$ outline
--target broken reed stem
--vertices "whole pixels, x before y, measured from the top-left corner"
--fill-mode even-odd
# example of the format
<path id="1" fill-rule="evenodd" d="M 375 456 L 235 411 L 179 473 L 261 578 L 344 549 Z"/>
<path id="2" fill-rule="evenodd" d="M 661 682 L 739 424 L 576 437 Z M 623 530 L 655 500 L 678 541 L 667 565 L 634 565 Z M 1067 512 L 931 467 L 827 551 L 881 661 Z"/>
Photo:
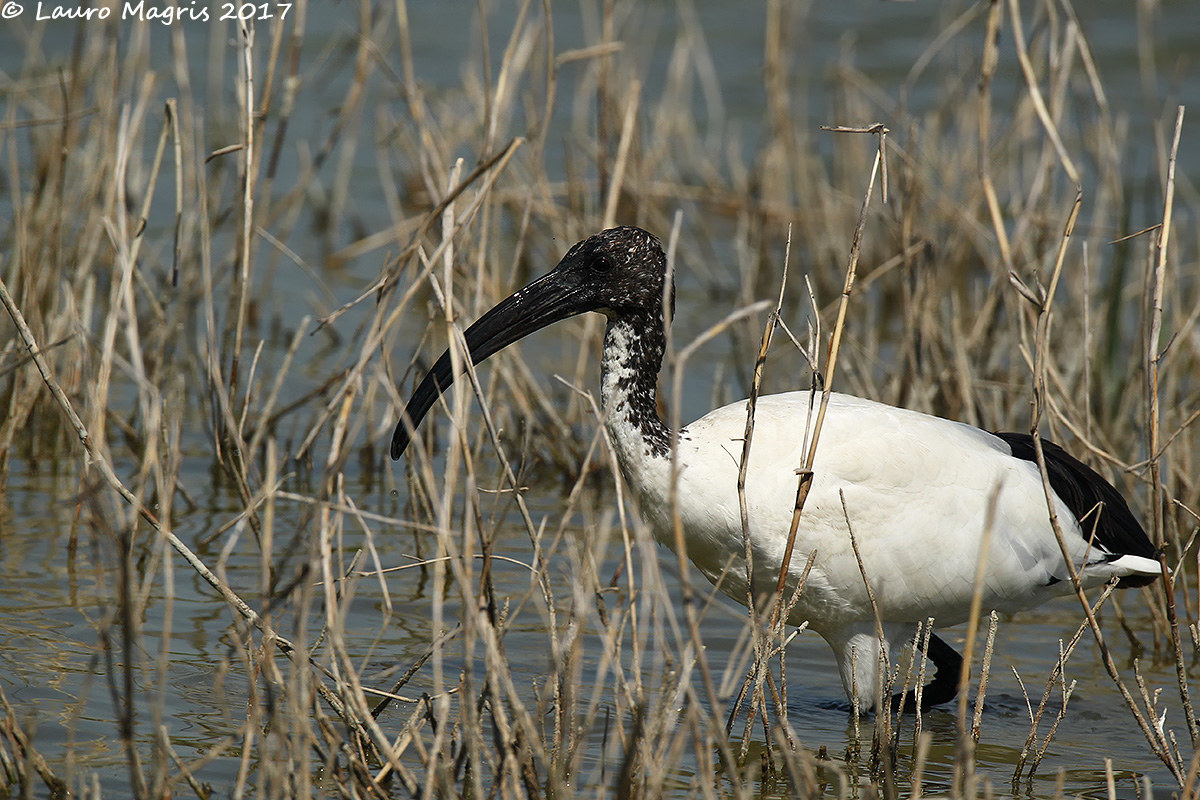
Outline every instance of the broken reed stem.
<path id="1" fill-rule="evenodd" d="M 1049 520 L 1074 589 L 1090 625 L 1105 668 L 1127 705 L 1155 754 L 1168 768 L 1177 781 L 1182 781 L 1182 771 L 1163 735 L 1149 725 L 1134 699 L 1125 686 L 1105 641 L 1102 631 L 1084 591 L 1078 570 L 1067 546 L 1055 507 L 1055 495 L 1051 485 L 1039 430 L 1047 389 L 1046 380 L 1051 310 L 1064 263 L 1066 251 L 1082 201 L 1082 190 L 1080 189 L 1070 210 L 1059 245 L 1051 280 L 1038 316 L 1035 337 L 1035 357 L 1033 375 L 1033 411 L 1030 430 L 1046 501 Z"/>
<path id="2" fill-rule="evenodd" d="M 681 403 L 677 400 L 683 396 L 683 380 L 686 364 L 702 346 L 723 333 L 739 320 L 761 312 L 769 307 L 769 301 L 760 301 L 730 313 L 696 337 L 672 358 L 672 397 L 677 399 L 671 404 L 672 430 L 680 430 L 678 415 Z M 673 524 L 673 548 L 677 556 L 681 577 L 688 574 L 687 547 L 678 506 L 678 479 L 672 480 L 670 501 Z M 684 576 L 680 583 L 686 619 L 692 639 L 698 649 L 702 649 L 702 642 L 692 589 L 688 580 Z M 701 658 L 699 662 L 705 685 L 713 702 L 718 700 L 706 660 Z M 740 701 L 740 697 L 731 706 L 725 730 L 726 736 L 731 729 Z M 673 443 L 672 452 L 672 474 L 678 477 L 677 448 Z M 752 604 L 750 612 L 753 623 L 751 635 L 755 637 L 759 636 Z M 736 763 L 730 756 L 728 764 L 731 768 L 736 767 Z M 743 694 L 747 684 L 743 682 Z M 727 753 L 722 745 L 722 754 Z M 673 264 L 673 259 L 669 259 L 669 264 Z"/>
<path id="3" fill-rule="evenodd" d="M 990 0 L 990 7 L 984 39 L 978 88 L 979 101 L 978 110 L 978 173 L 1001 260 L 1006 272 L 1012 272 L 1014 268 L 1008 234 L 991 174 L 991 98 L 990 87 L 998 64 L 1000 27 L 1003 16 L 1002 0 Z"/>
<path id="4" fill-rule="evenodd" d="M 1150 329 L 1146 348 L 1148 425 L 1147 434 L 1147 449 L 1151 488 L 1152 538 L 1158 548 L 1159 562 L 1163 571 L 1161 579 L 1179 692 L 1193 749 L 1200 743 L 1200 726 L 1196 719 L 1188 686 L 1187 664 L 1183 652 L 1175 601 L 1175 577 L 1168 568 L 1168 557 L 1165 550 L 1165 522 L 1163 518 L 1163 486 L 1161 472 L 1161 459 L 1165 453 L 1160 452 L 1160 367 L 1166 351 L 1160 347 L 1168 257 L 1174 205 L 1176 165 L 1183 125 L 1185 106 L 1177 107 L 1173 138 L 1168 161 L 1162 223 L 1155 238 Z"/>
<path id="5" fill-rule="evenodd" d="M 760 347 L 754 365 L 749 396 L 746 402 L 746 420 L 740 453 L 736 486 L 741 527 L 746 587 L 746 606 L 750 622 L 755 661 L 739 696 L 744 696 L 747 685 L 752 685 L 751 711 L 741 745 L 740 759 L 744 761 L 750 744 L 749 729 L 754 715 L 763 703 L 761 691 L 763 674 L 769 671 L 768 643 L 760 622 L 759 600 L 755 595 L 754 562 L 746 494 L 746 480 L 754 430 L 755 412 L 767 355 L 782 305 L 786 285 L 788 260 L 790 252 L 790 227 L 777 300 L 774 308 L 768 315 L 760 342 Z M 781 567 L 777 589 L 774 598 L 770 628 L 774 635 L 782 601 L 782 587 L 787 573 L 786 564 Z M 764 706 L 761 710 L 764 734 L 768 734 L 766 710 Z M 729 724 L 731 725 L 739 703 L 735 703 L 730 712 Z M 780 709 L 785 720 L 787 710 Z"/>
<path id="6" fill-rule="evenodd" d="M 883 139 L 888 130 L 880 124 L 865 128 L 825 127 L 829 131 L 840 132 L 873 133 L 880 135 L 880 142 L 853 237 L 838 315 L 827 355 L 821 402 L 804 466 L 796 471 L 799 477 L 793 515 L 783 559 L 777 577 L 773 623 L 778 620 L 783 591 L 795 543 L 799 522 L 812 480 L 812 468 L 833 378 L 850 295 L 853 289 L 867 210 L 877 173 L 884 158 Z M 744 488 L 753 429 L 754 411 L 766 356 L 781 309 L 786 285 L 787 261 L 790 254 L 791 230 L 789 226 L 784 268 L 775 310 L 768 320 L 755 364 L 750 395 L 747 406 L 747 421 L 739 465 L 738 492 L 747 562 L 747 581 L 750 587 L 749 608 L 754 606 L 751 556 L 749 544 L 748 520 Z"/>
<path id="7" fill-rule="evenodd" d="M 747 584 L 747 605 L 753 626 L 755 661 L 730 712 L 725 731 L 730 731 L 740 701 L 751 686 L 751 714 L 747 730 L 761 702 L 761 687 L 764 677 L 769 671 L 769 659 L 757 620 L 757 603 L 754 594 L 753 565 L 745 485 L 754 428 L 754 416 L 765 363 L 775 327 L 778 322 L 786 287 L 787 266 L 790 255 L 790 225 L 784 263 L 776 304 L 765 325 L 755 363 L 747 406 L 746 423 L 742 443 L 737 484 Z M 884 153 L 882 137 L 888 131 L 881 124 L 861 129 L 827 128 L 841 132 L 875 133 L 881 137 L 853 238 L 838 317 L 826 359 L 827 369 L 821 403 L 804 467 L 797 470 L 798 484 L 791 525 L 772 600 L 771 630 L 778 632 L 780 623 L 787 621 L 783 613 L 783 593 L 795 544 L 799 522 L 812 480 L 812 465 L 828 399 L 849 298 L 852 291 L 870 197 Z M 748 753 L 749 737 L 744 735 L 741 750 L 742 761 Z M 676 529 L 677 548 L 682 546 L 682 530 L 677 520 Z M 786 707 L 781 704 L 779 714 L 786 721 Z M 766 723 L 766 708 L 762 709 L 764 730 Z"/>
<path id="8" fill-rule="evenodd" d="M 989 615 L 989 626 L 982 660 L 973 716 L 971 732 L 973 742 L 977 745 L 981 732 L 981 728 L 984 705 L 998 623 L 998 613 L 993 610 Z"/>
<path id="9" fill-rule="evenodd" d="M 982 599 L 985 577 L 994 530 L 995 514 L 1002 487 L 997 484 L 989 494 L 983 525 L 983 535 L 977 562 L 972 596 L 967 623 L 960 672 L 958 677 L 956 722 L 959 746 L 962 757 L 970 759 L 973 764 L 975 746 L 978 738 L 977 723 L 969 733 L 966 722 L 968 699 L 967 687 L 969 686 L 975 646 L 982 609 Z M 980 718 L 983 687 L 982 680 L 974 719 Z"/>
<path id="10" fill-rule="evenodd" d="M 878 653 L 872 656 L 877 659 L 878 679 L 876 683 L 875 709 L 877 722 L 883 720 L 890 724 L 890 713 L 884 704 L 884 700 L 889 690 L 890 665 L 886 639 L 882 626 L 882 620 L 871 583 L 855 537 L 844 495 L 844 490 L 839 486 L 838 493 L 843 519 L 846 525 L 850 543 L 868 599 L 872 611 L 879 643 Z M 887 741 L 890 737 L 886 735 L 879 737 L 879 741 Z"/>
<path id="11" fill-rule="evenodd" d="M 845 132 L 874 133 L 880 136 L 880 144 L 874 159 L 867 189 L 860 210 L 852 241 L 838 315 L 828 350 L 820 404 L 803 467 L 797 470 L 798 483 L 792 518 L 787 541 L 777 577 L 772 620 L 772 628 L 779 622 L 784 588 L 789 570 L 803 508 L 811 486 L 816 450 L 831 390 L 849 299 L 853 289 L 867 212 L 876 177 L 885 154 L 881 140 L 888 130 L 880 124 L 863 129 L 829 129 Z M 738 492 L 744 542 L 749 596 L 748 607 L 753 611 L 755 604 L 747 506 L 745 498 L 745 477 L 748 464 L 757 392 L 771 339 L 785 292 L 787 259 L 785 254 L 785 267 L 775 311 L 766 325 L 755 367 L 751 393 L 747 408 L 747 422 L 739 465 Z M 786 254 L 790 254 L 790 227 L 788 245 Z"/>
<path id="12" fill-rule="evenodd" d="M 238 26 L 242 42 L 240 66 L 242 70 L 243 114 L 241 119 L 243 131 L 240 156 L 243 169 L 242 178 L 241 226 L 239 251 L 240 255 L 235 286 L 234 329 L 228 386 L 230 405 L 237 393 L 239 377 L 239 362 L 250 300 L 251 280 L 250 268 L 254 217 L 255 181 L 258 161 L 256 149 L 255 130 L 257 123 L 254 110 L 255 99 L 254 86 L 254 24 L 247 25 L 245 20 L 239 20 Z"/>
<path id="13" fill-rule="evenodd" d="M 804 469 L 812 470 L 823 422 L 832 388 L 850 297 L 853 292 L 870 199 L 883 157 L 883 150 L 878 150 L 874 159 L 868 184 L 859 212 L 857 223 L 852 239 L 845 278 L 838 309 L 838 314 L 829 345 L 826 360 L 826 371 L 820 405 L 805 460 Z M 881 125 L 875 125 L 865 131 L 882 135 L 888 130 Z M 789 540 L 794 539 L 794 529 L 789 535 Z M 784 563 L 780 568 L 785 571 L 788 565 Z"/>
<path id="14" fill-rule="evenodd" d="M 1025 765 L 1037 742 L 1037 732 L 1055 686 L 1062 683 L 1067 661 L 1071 656 L 1089 625 L 1086 619 L 1077 627 L 1075 632 L 1065 646 L 1060 647 L 1060 655 L 1046 681 L 1046 686 L 1035 712 L 1030 706 L 1030 731 L 1019 755 L 1012 779 L 1015 785 L 1024 771 Z M 1092 613 L 1097 614 L 1116 588 L 1116 583 L 1111 581 L 1104 586 L 1100 595 L 1092 606 Z M 1026 693 L 1026 703 L 1029 708 L 1029 699 Z M 1036 767 L 1036 762 L 1029 773 Z"/>
<path id="15" fill-rule="evenodd" d="M 750 534 L 748 505 L 745 492 L 745 486 L 754 430 L 755 413 L 767 356 L 781 309 L 786 287 L 788 260 L 790 253 L 790 230 L 786 248 L 778 295 L 774 308 L 768 315 L 760 342 L 760 347 L 754 363 L 749 394 L 746 404 L 746 421 L 741 445 L 736 489 L 738 498 L 745 563 L 747 591 L 746 604 L 757 629 L 756 613 L 757 599 L 754 594 L 753 557 Z M 778 604 L 782 595 L 782 588 L 786 573 L 786 558 L 780 572 L 775 599 L 776 603 L 772 621 L 778 618 Z"/>

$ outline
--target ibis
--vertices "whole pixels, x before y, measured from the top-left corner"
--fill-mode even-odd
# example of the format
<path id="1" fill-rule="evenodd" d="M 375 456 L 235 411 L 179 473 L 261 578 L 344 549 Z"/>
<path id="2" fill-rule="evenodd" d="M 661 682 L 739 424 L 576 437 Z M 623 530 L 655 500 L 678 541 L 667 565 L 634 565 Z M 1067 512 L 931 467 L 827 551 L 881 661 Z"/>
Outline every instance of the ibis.
<path id="1" fill-rule="evenodd" d="M 844 394 L 831 393 L 815 454 L 812 485 L 798 522 L 786 577 L 788 594 L 805 581 L 786 622 L 816 630 L 832 648 L 847 698 L 864 712 L 882 700 L 886 658 L 910 642 L 927 618 L 945 627 L 967 620 L 979 573 L 982 608 L 1013 614 L 1073 591 L 1072 568 L 1086 587 L 1116 579 L 1118 587 L 1146 586 L 1162 573 L 1156 550 L 1119 492 L 1096 472 L 1048 440 L 1042 446 L 1051 493 L 1045 493 L 1031 434 L 988 432 L 969 425 Z M 758 397 L 744 489 L 752 573 L 748 574 L 737 483 L 747 416 L 746 400 L 722 407 L 674 432 L 657 414 L 657 379 L 665 349 L 664 299 L 673 298 L 664 251 L 655 236 L 637 227 L 615 227 L 574 244 L 553 270 L 500 302 L 465 331 L 465 344 L 474 365 L 535 331 L 572 316 L 595 311 L 608 318 L 601 359 L 601 394 L 604 418 L 623 478 L 636 495 L 640 512 L 660 543 L 675 548 L 671 496 L 674 479 L 687 559 L 726 594 L 742 603 L 775 590 L 791 529 L 799 466 L 803 466 L 812 405 L 808 390 Z M 454 377 L 447 350 L 418 385 L 395 428 L 390 455 L 399 460 L 417 426 Z M 962 657 L 943 640 L 932 634 L 927 655 L 937 671 L 921 697 L 925 709 L 956 696 Z M 1061 547 L 1051 522 L 1052 508 L 1064 541 Z"/>

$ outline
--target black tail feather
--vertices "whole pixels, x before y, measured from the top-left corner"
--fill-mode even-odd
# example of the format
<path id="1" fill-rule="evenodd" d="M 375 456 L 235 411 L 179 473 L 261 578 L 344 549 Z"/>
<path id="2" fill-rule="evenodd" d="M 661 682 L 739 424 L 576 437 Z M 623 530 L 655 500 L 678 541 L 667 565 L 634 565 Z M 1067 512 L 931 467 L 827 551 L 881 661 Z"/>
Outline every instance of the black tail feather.
<path id="1" fill-rule="evenodd" d="M 1133 555 L 1154 559 L 1159 554 L 1119 491 L 1094 470 L 1052 442 L 1042 439 L 1042 447 L 1051 488 L 1073 514 L 1086 536 L 1094 536 L 1095 545 L 1114 556 Z M 1014 457 L 1036 463 L 1036 454 L 1032 436 L 1024 433 L 996 432 L 997 436 L 1008 444 Z M 1133 587 L 1146 585 L 1156 580 L 1154 575 L 1122 577 L 1119 587 Z"/>

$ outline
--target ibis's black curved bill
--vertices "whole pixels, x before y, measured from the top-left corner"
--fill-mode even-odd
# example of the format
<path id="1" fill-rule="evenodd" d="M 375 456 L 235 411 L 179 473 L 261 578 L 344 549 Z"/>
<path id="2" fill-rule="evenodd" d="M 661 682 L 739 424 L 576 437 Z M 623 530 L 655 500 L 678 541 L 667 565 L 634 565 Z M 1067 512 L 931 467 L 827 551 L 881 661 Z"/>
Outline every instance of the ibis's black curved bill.
<path id="1" fill-rule="evenodd" d="M 503 300 L 480 318 L 464 332 L 465 340 L 473 364 L 478 364 L 493 354 L 524 337 L 553 323 L 596 308 L 586 297 L 590 294 L 575 278 L 565 260 L 559 267 Z M 450 353 L 448 349 L 440 357 L 418 386 L 402 413 L 392 438 L 390 453 L 393 460 L 399 459 L 406 449 L 416 428 L 440 395 L 454 381 Z"/>

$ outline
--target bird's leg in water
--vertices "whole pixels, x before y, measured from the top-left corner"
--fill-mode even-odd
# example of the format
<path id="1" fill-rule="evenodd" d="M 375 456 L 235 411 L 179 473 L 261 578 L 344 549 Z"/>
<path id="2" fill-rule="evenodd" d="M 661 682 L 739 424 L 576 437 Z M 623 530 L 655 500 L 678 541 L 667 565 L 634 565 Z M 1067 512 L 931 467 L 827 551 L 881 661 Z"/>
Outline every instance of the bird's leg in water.
<path id="1" fill-rule="evenodd" d="M 963 660 L 962 656 L 935 634 L 930 633 L 927 656 L 935 667 L 935 674 L 932 680 L 922 689 L 920 707 L 923 712 L 954 699 L 957 695 Z M 893 712 L 912 713 L 917 707 L 915 689 L 896 694 L 891 698 Z"/>

